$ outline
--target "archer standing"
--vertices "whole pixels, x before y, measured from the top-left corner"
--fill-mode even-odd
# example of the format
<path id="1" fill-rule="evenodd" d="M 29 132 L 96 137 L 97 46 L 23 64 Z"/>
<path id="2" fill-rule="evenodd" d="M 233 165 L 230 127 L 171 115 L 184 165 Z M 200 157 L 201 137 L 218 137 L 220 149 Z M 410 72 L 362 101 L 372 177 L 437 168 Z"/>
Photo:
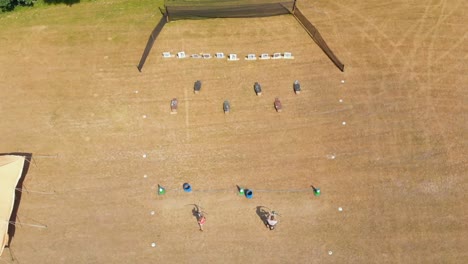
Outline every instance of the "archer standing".
<path id="1" fill-rule="evenodd" d="M 203 226 L 206 222 L 206 217 L 200 212 L 198 212 L 197 217 L 197 221 L 200 228 L 200 231 L 203 231 Z"/>
<path id="2" fill-rule="evenodd" d="M 276 225 L 278 222 L 275 211 L 271 211 L 273 212 L 269 212 L 267 218 L 267 224 L 266 222 L 267 227 L 271 230 L 274 230 Z"/>

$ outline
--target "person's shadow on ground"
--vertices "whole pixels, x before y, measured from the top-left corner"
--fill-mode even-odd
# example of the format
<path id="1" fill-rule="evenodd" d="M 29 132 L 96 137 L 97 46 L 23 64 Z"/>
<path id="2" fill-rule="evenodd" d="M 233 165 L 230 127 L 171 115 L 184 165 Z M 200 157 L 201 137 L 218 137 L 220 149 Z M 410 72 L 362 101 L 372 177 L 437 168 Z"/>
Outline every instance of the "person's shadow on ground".
<path id="1" fill-rule="evenodd" d="M 200 210 L 197 205 L 194 205 L 193 209 L 192 210 L 192 214 L 196 219 L 198 222 L 200 215 Z"/>
<path id="2" fill-rule="evenodd" d="M 257 206 L 256 208 L 256 212 L 259 217 L 264 225 L 266 226 L 267 225 L 267 221 L 269 210 L 264 206 Z"/>

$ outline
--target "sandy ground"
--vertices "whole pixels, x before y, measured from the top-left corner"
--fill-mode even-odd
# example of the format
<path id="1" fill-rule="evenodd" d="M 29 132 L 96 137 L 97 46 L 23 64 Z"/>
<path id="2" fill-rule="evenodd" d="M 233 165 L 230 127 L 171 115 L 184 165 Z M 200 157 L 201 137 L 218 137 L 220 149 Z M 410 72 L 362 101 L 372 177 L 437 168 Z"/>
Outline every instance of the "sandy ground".
<path id="1" fill-rule="evenodd" d="M 130 4 L 124 0 L 75 4 L 71 7 L 60 5 L 1 15 L 0 42 L 1 153 L 18 151 L 32 153 L 34 158 L 24 184 L 30 192 L 22 195 L 17 221 L 47 225 L 46 229 L 18 226 L 11 245 L 0 258 L 2 263 L 446 263 L 468 263 L 468 241 L 466 187 L 468 46 L 466 25 L 468 2 L 461 0 L 423 1 L 299 1 L 299 7 L 316 26 L 335 53 L 346 64 L 344 74 L 334 66 L 292 17 L 179 21 L 167 25 L 161 34 L 141 74 L 135 69 L 148 36 L 158 19 L 157 3 L 150 1 Z M 163 51 L 194 53 L 218 51 L 242 55 L 291 51 L 295 60 L 246 61 L 162 59 Z M 275 232 L 266 229 L 256 211 L 258 206 L 265 206 L 281 213 L 280 222 Z M 200 232 L 192 212 L 193 203 L 201 203 L 207 214 L 206 231 Z M 255 198 L 249 200 L 237 194 L 236 185 L 253 189 Z M 171 116 L 169 104 L 173 96 L 179 99 L 179 113 Z M 273 110 L 274 97 L 280 97 L 284 108 L 280 114 Z M 293 94 L 292 81 L 300 80 L 303 90 L 300 95 Z M 263 95 L 257 98 L 252 87 L 255 81 L 262 83 Z M 232 103 L 232 113 L 223 114 L 222 102 L 227 99 Z M 193 94 L 193 83 L 199 79 L 203 82 L 201 94 Z M 184 193 L 181 187 L 184 182 L 192 183 L 193 193 Z M 314 198 L 310 185 L 321 187 L 322 195 Z M 166 195 L 157 196 L 158 183 L 167 188 Z"/>

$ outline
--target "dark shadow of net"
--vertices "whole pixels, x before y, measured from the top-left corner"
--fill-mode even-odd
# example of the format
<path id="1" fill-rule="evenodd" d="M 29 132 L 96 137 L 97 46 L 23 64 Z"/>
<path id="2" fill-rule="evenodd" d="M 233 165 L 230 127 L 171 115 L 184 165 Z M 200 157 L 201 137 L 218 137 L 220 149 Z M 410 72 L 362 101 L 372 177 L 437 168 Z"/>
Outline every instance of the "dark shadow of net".
<path id="1" fill-rule="evenodd" d="M 17 215 L 21 199 L 22 194 L 23 184 L 29 169 L 30 163 L 32 159 L 32 153 L 19 153 L 15 152 L 13 153 L 0 153 L 0 156 L 9 155 L 24 156 L 25 160 L 21 177 L 18 182 L 15 192 L 15 199 L 12 212 L 9 220 L 8 233 L 9 238 L 8 243 L 5 247 L 10 247 L 12 241 L 16 231 L 16 225 L 11 223 L 16 223 Z"/>
<path id="2" fill-rule="evenodd" d="M 336 56 L 331 50 L 315 26 L 304 16 L 300 10 L 296 7 L 293 13 L 294 16 L 297 20 L 303 27 L 313 40 L 322 50 L 329 58 L 335 65 L 337 67 L 343 72 L 344 70 L 344 65 Z"/>
<path id="3" fill-rule="evenodd" d="M 164 14 L 163 15 L 158 23 L 151 33 L 146 46 L 144 50 L 139 63 L 137 67 L 137 69 L 141 72 L 147 58 L 153 46 L 156 39 L 162 30 L 164 26 L 167 22 L 167 14 L 162 13 Z"/>
<path id="4" fill-rule="evenodd" d="M 43 1 L 47 4 L 55 4 L 53 5 L 61 4 L 65 4 L 69 6 L 71 6 L 75 4 L 80 3 L 80 0 L 45 0 Z"/>

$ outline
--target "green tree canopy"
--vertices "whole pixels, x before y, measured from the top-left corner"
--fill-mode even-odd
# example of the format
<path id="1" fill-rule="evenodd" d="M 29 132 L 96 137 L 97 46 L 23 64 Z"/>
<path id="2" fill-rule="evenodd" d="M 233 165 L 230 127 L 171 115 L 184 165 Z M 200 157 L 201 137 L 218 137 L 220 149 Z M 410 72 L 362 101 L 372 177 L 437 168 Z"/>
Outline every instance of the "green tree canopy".
<path id="1" fill-rule="evenodd" d="M 69 6 L 73 6 L 72 5 L 80 2 L 80 0 L 0 0 L 0 10 L 3 12 L 8 11 L 12 11 L 17 6 L 32 6 L 35 4 L 34 3 L 38 2 L 50 5 L 54 4 L 65 4 Z"/>
<path id="2" fill-rule="evenodd" d="M 27 6 L 32 6 L 36 0 L 0 0 L 0 9 L 3 11 L 9 11 L 13 10 L 16 6 L 20 5 Z"/>

